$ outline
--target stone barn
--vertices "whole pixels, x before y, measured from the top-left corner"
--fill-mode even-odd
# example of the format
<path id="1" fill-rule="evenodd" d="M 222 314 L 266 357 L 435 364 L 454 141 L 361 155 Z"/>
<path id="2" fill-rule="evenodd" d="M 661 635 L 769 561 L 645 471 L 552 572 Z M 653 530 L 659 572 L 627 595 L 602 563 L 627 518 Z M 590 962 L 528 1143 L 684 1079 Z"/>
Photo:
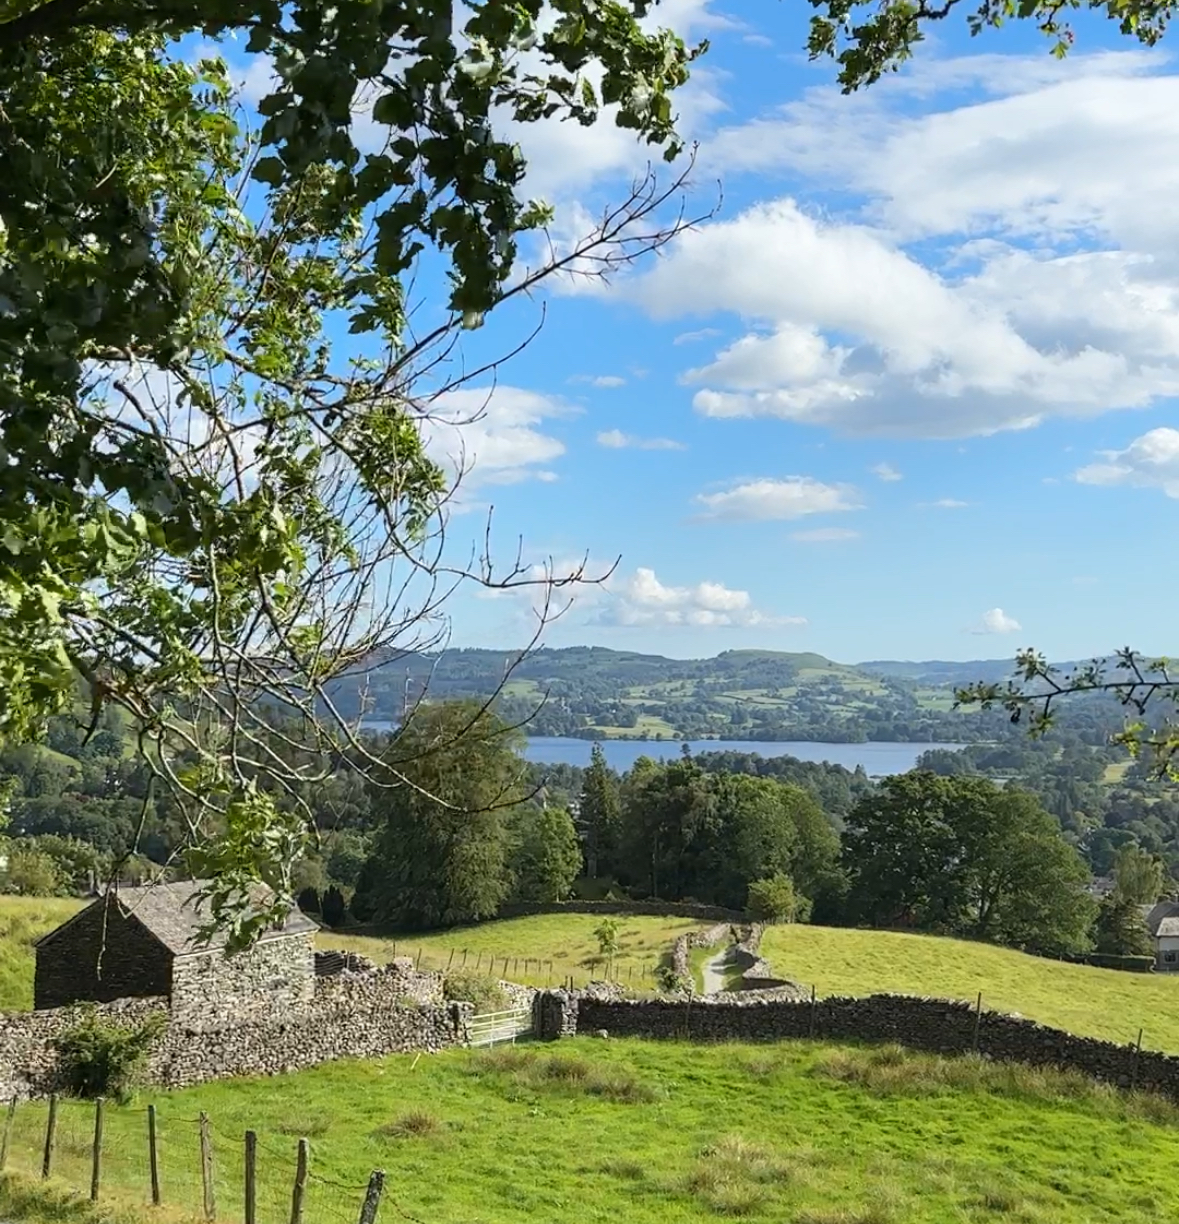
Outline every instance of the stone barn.
<path id="1" fill-rule="evenodd" d="M 104 1002 L 131 997 L 167 997 L 174 1016 L 193 1026 L 207 1027 L 229 1019 L 246 1019 L 277 1014 L 308 1004 L 313 997 L 315 977 L 314 940 L 316 924 L 296 908 L 282 926 L 266 931 L 248 951 L 227 957 L 223 935 L 203 944 L 196 937 L 207 917 L 200 907 L 200 881 L 123 888 L 109 892 L 37 942 L 34 995 L 36 1009 L 56 1008 L 84 1001 Z M 256 901 L 265 900 L 265 889 L 259 888 Z"/>

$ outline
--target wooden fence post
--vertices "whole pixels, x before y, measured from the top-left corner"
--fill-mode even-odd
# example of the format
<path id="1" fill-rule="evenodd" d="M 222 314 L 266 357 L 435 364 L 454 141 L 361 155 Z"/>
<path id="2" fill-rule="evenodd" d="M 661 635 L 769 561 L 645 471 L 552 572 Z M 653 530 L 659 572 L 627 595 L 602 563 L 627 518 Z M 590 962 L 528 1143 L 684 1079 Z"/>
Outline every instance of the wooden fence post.
<path id="1" fill-rule="evenodd" d="M 244 1172 L 244 1216 L 245 1224 L 256 1224 L 257 1188 L 257 1135 L 253 1130 L 246 1130 L 245 1135 Z"/>
<path id="2" fill-rule="evenodd" d="M 9 1103 L 6 1113 L 3 1132 L 0 1138 L 0 1173 L 5 1169 L 17 1105 L 17 1098 L 15 1095 Z"/>
<path id="3" fill-rule="evenodd" d="M 104 1117 L 104 1103 L 101 1098 L 95 1101 L 95 1111 L 94 1130 L 92 1150 L 92 1169 L 90 1191 L 90 1202 L 98 1202 L 101 1175 L 101 1167 Z"/>
<path id="4" fill-rule="evenodd" d="M 159 1206 L 161 1202 L 159 1171 L 156 1108 L 154 1104 L 148 1104 L 148 1127 L 149 1161 L 152 1200 L 153 1206 Z"/>
<path id="5" fill-rule="evenodd" d="M 298 1143 L 296 1171 L 292 1197 L 290 1224 L 302 1224 L 305 1193 L 308 1171 L 308 1153 L 309 1147 L 307 1138 L 301 1138 Z"/>
<path id="6" fill-rule="evenodd" d="M 199 1116 L 202 1182 L 204 1214 L 207 1221 L 214 1221 L 216 1217 L 216 1208 L 214 1182 L 214 1169 L 213 1150 L 208 1115 L 202 1111 Z"/>
<path id="7" fill-rule="evenodd" d="M 817 998 L 816 986 L 813 983 L 811 992 L 810 1005 L 808 1020 L 808 1038 L 813 1038 L 815 1029 Z"/>
<path id="8" fill-rule="evenodd" d="M 976 1055 L 979 1051 L 981 1020 L 982 992 L 980 991 L 977 996 L 975 1020 L 972 1044 L 972 1052 Z"/>
<path id="9" fill-rule="evenodd" d="M 52 1094 L 49 1099 L 49 1108 L 44 1146 L 42 1170 L 42 1178 L 46 1179 L 50 1176 L 55 1143 L 58 1101 L 57 1094 Z"/>
<path id="10" fill-rule="evenodd" d="M 468 954 L 468 950 L 464 948 L 463 951 L 462 967 L 465 968 L 467 963 Z"/>
<path id="11" fill-rule="evenodd" d="M 1137 1084 L 1139 1063 L 1143 1032 L 1142 1028 L 1139 1028 L 1138 1035 L 1133 1057 L 1130 1090 L 1135 1092 Z"/>
<path id="12" fill-rule="evenodd" d="M 503 975 L 506 980 L 508 970 L 508 962 L 510 958 L 505 956 L 504 960 L 503 969 Z"/>
<path id="13" fill-rule="evenodd" d="M 446 970 L 449 972 L 456 953 L 457 949 L 452 947 L 447 961 Z"/>
<path id="14" fill-rule="evenodd" d="M 374 1170 L 371 1174 L 363 1204 L 360 1211 L 359 1224 L 374 1224 L 383 1190 L 385 1177 L 384 1170 Z"/>

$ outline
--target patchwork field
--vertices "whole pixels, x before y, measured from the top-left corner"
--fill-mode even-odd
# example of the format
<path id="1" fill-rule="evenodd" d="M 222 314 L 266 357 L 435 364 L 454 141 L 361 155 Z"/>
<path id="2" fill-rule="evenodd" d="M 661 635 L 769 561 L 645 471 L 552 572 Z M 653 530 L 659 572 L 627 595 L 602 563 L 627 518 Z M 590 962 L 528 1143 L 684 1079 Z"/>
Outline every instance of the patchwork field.
<path id="1" fill-rule="evenodd" d="M 379 1218 L 447 1224 L 547 1224 L 569 1216 L 595 1224 L 674 1224 L 733 1217 L 770 1224 L 975 1224 L 1002 1219 L 1028 1224 L 1154 1223 L 1179 1213 L 1179 1112 L 1156 1098 L 1120 1096 L 1074 1076 L 908 1054 L 894 1048 L 854 1050 L 821 1044 L 772 1047 L 708 1047 L 583 1039 L 548 1047 L 516 1047 L 328 1066 L 271 1080 L 227 1082 L 157 1097 L 163 1208 L 149 1218 L 194 1219 L 201 1201 L 196 1119 L 202 1110 L 211 1118 L 218 1219 L 241 1219 L 243 1132 L 258 1132 L 258 1224 L 284 1224 L 289 1217 L 296 1137 L 307 1134 L 311 1152 L 305 1218 L 318 1224 L 354 1224 L 370 1169 L 385 1169 L 388 1189 Z M 141 1209 L 149 1194 L 144 1104 L 106 1108 L 102 1196 L 109 1205 Z M 0 1216 L 46 1219 L 44 1192 L 37 1183 L 46 1107 L 22 1103 L 17 1112 L 9 1166 L 26 1176 L 0 1189 Z M 67 1184 L 88 1188 L 92 1105 L 62 1103 L 54 1168 Z"/>
<path id="2" fill-rule="evenodd" d="M 762 943 L 762 952 L 780 975 L 816 989 L 819 995 L 861 995 L 888 992 L 974 1000 L 981 990 L 985 1007 L 1014 1013 L 1079 1034 L 1132 1044 L 1141 1026 L 1144 1049 L 1179 1052 L 1179 975 L 1136 974 L 1064 963 L 979 943 L 923 935 L 790 925 L 769 928 Z"/>

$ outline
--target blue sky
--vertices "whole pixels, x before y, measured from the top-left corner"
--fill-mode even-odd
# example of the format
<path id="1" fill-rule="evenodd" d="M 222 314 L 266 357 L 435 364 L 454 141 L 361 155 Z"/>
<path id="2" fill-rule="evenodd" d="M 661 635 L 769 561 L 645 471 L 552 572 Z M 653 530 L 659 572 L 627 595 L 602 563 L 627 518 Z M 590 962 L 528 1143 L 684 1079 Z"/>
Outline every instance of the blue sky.
<path id="1" fill-rule="evenodd" d="M 1179 488 L 1179 79 L 1166 55 L 1120 40 L 1112 26 L 1083 21 L 1076 52 L 1061 64 L 1032 29 L 971 37 L 949 24 L 904 73 L 852 98 L 838 94 L 831 64 L 808 64 L 802 51 L 808 5 L 672 0 L 656 12 L 687 37 L 713 44 L 680 100 L 683 132 L 700 143 L 691 207 L 709 209 L 722 182 L 724 204 L 712 219 L 603 286 L 562 287 L 504 311 L 464 340 L 467 362 L 502 356 L 544 319 L 540 334 L 519 356 L 450 398 L 447 409 L 486 408 L 461 437 L 469 469 L 449 529 L 458 550 L 479 538 L 490 506 L 497 553 L 564 570 L 588 553 L 592 572 L 620 563 L 607 584 L 586 590 L 544 636 L 545 645 L 593 644 L 686 657 L 745 647 L 817 651 L 835 659 L 1003 657 L 1028 644 L 1070 660 L 1126 645 L 1161 654 L 1179 647 L 1170 612 L 1179 590 L 1168 556 Z M 556 205 L 558 236 L 571 237 L 643 167 L 645 154 L 608 123 L 587 131 L 562 124 L 520 133 L 533 167 L 528 189 Z M 452 601 L 454 644 L 508 647 L 524 642 L 533 616 L 529 593 L 493 598 L 471 589 Z M 432 444 L 453 455 L 455 431 L 441 430 Z"/>

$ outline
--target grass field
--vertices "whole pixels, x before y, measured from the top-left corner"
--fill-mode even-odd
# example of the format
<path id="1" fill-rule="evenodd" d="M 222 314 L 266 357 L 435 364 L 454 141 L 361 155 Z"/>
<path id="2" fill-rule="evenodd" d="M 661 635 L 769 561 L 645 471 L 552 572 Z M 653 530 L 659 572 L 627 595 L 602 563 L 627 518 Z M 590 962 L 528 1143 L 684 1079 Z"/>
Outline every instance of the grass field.
<path id="1" fill-rule="evenodd" d="M 74 914 L 80 907 L 80 902 L 70 899 L 29 898 L 8 896 L 0 898 L 0 1011 L 30 1009 L 33 1003 L 33 942 Z"/>
<path id="2" fill-rule="evenodd" d="M 322 932 L 318 939 L 320 946 L 355 951 L 382 963 L 396 955 L 420 957 L 422 969 L 464 968 L 471 969 L 478 965 L 481 972 L 493 964 L 496 975 L 531 985 L 559 984 L 571 974 L 578 985 L 604 974 L 594 932 L 603 916 L 588 914 L 559 914 L 500 920 L 433 934 L 377 938 Z M 651 984 L 655 968 L 678 936 L 701 925 L 687 918 L 619 917 L 620 952 L 614 959 L 614 974 L 620 981 Z M 503 959 L 510 961 L 505 973 Z"/>
<path id="3" fill-rule="evenodd" d="M 981 990 L 985 1006 L 1022 1015 L 1075 1033 L 1132 1043 L 1143 1028 L 1143 1048 L 1179 1052 L 1179 975 L 1142 975 L 1052 961 L 984 944 L 922 935 L 792 925 L 769 928 L 761 950 L 779 974 L 806 986 L 815 985 L 819 995 L 859 995 L 888 992 L 973 1000 Z"/>
<path id="4" fill-rule="evenodd" d="M 1156 1224 L 1179 1214 L 1179 1113 L 1157 1098 L 1121 1096 L 1075 1076 L 881 1049 L 862 1050 L 798 1043 L 774 1047 L 700 1046 L 582 1039 L 555 1047 L 510 1047 L 483 1054 L 458 1051 L 423 1058 L 400 1056 L 363 1064 L 338 1063 L 274 1080 L 226 1082 L 157 1097 L 164 1206 L 151 1220 L 194 1218 L 201 1202 L 195 1118 L 205 1110 L 212 1121 L 218 1218 L 241 1220 L 243 1131 L 258 1132 L 258 1224 L 286 1224 L 296 1137 L 309 1136 L 311 1176 L 305 1209 L 308 1224 L 353 1224 L 370 1170 L 379 1166 L 389 1175 L 380 1221 L 414 1220 L 440 1224 L 548 1224 L 568 1216 L 590 1224 L 685 1224 L 703 1219 L 742 1218 L 758 1224 L 976 1224 L 1003 1219 L 1021 1224 Z M 130 1109 L 106 1106 L 102 1194 L 111 1205 L 143 1204 L 148 1188 L 143 1102 Z M 91 1105 L 62 1102 L 55 1169 L 76 1189 L 88 1187 Z M 39 1171 L 45 1106 L 23 1103 L 17 1113 L 9 1167 L 29 1178 Z M 28 1213 L 40 1194 L 30 1179 L 0 1190 L 0 1216 Z"/>

